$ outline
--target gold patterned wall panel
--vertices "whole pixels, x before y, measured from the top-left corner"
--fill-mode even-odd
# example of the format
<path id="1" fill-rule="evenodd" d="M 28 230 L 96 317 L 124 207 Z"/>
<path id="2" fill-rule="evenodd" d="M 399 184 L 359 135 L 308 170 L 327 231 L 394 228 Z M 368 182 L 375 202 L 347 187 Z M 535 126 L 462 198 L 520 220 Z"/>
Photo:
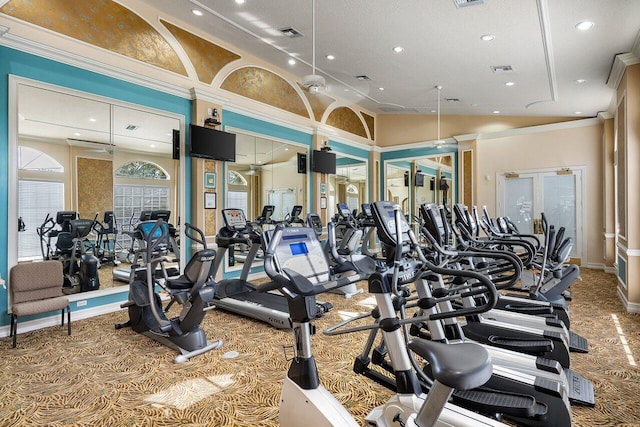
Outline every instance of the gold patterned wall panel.
<path id="1" fill-rule="evenodd" d="M 302 90 L 310 105 L 316 121 L 321 123 L 322 117 L 328 106 L 334 102 L 335 102 L 335 99 L 321 93 L 312 94 L 307 90 L 302 88 L 301 84 L 298 84 Z"/>
<path id="2" fill-rule="evenodd" d="M 363 112 L 361 112 L 362 117 L 363 117 L 369 131 L 370 137 L 371 140 L 375 140 L 375 130 L 374 132 L 375 126 L 375 119 L 374 117 Z"/>
<path id="3" fill-rule="evenodd" d="M 84 0 L 80 1 L 62 0 L 11 0 L 0 8 L 0 12 L 85 42 L 159 67 L 183 75 L 187 75 L 184 66 L 174 50 L 162 36 L 144 20 L 130 10 L 111 0 Z"/>
<path id="4" fill-rule="evenodd" d="M 465 150 L 462 154 L 463 178 L 462 182 L 463 186 L 463 203 L 467 206 L 473 206 L 473 193 L 472 189 L 473 183 L 473 150 Z"/>
<path id="5" fill-rule="evenodd" d="M 225 80 L 222 84 L 221 88 L 228 91 L 275 107 L 305 117 L 309 117 L 306 106 L 303 101 L 295 90 L 286 80 L 267 70 L 255 67 L 243 67 L 232 72 Z"/>
<path id="6" fill-rule="evenodd" d="M 205 235 L 215 235 L 217 232 L 216 215 L 217 209 L 205 209 Z M 216 163 L 214 160 L 210 160 L 206 159 L 208 160 L 204 160 L 204 169 L 205 173 L 216 173 Z M 217 181 L 222 177 L 218 176 L 216 185 L 217 189 L 205 189 L 205 192 L 217 192 L 218 194 L 217 188 L 225 188 L 219 186 L 224 185 L 224 181 Z M 217 200 L 217 205 L 222 201 Z"/>
<path id="7" fill-rule="evenodd" d="M 231 62 L 241 58 L 240 56 L 219 46 L 186 31 L 163 20 L 159 20 L 172 34 L 182 46 L 194 67 L 201 82 L 211 84 L 214 78 L 221 68 Z"/>
<path id="8" fill-rule="evenodd" d="M 354 111 L 347 107 L 338 107 L 330 113 L 327 119 L 326 124 L 331 126 L 365 138 L 367 138 L 366 130 L 359 116 Z"/>
<path id="9" fill-rule="evenodd" d="M 81 218 L 86 218 L 93 219 L 96 213 L 100 213 L 99 218 L 102 218 L 104 211 L 113 211 L 113 170 L 112 161 L 77 157 L 77 185 L 78 211 Z"/>

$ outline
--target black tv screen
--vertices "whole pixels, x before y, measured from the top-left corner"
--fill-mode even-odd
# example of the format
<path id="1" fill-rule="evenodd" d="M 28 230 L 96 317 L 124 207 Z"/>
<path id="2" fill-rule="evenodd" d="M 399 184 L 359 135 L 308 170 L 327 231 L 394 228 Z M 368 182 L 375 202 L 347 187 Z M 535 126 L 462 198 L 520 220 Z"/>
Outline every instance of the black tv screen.
<path id="1" fill-rule="evenodd" d="M 189 137 L 190 155 L 194 157 L 226 161 L 235 162 L 236 158 L 236 135 L 234 134 L 214 129 L 191 124 L 190 127 Z"/>
<path id="2" fill-rule="evenodd" d="M 312 158 L 312 171 L 321 173 L 330 174 L 336 174 L 336 154 L 332 152 L 328 151 L 314 150 Z"/>

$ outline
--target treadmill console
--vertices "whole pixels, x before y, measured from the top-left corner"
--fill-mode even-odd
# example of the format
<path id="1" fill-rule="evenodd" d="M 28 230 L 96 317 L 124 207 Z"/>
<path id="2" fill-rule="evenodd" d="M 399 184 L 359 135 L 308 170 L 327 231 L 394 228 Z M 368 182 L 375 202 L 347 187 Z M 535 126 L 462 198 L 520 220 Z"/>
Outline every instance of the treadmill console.
<path id="1" fill-rule="evenodd" d="M 396 222 L 394 208 L 398 204 L 387 201 L 378 201 L 380 202 L 375 202 L 371 205 L 373 217 L 376 223 L 379 237 L 385 244 L 392 246 L 396 246 Z M 402 236 L 402 241 L 407 244 L 410 240 L 408 234 L 410 228 L 401 210 L 400 212 L 400 225 Z"/>
<path id="2" fill-rule="evenodd" d="M 293 218 L 297 218 L 302 212 L 302 206 L 300 205 L 294 205 L 290 214 L 290 217 Z"/>
<path id="3" fill-rule="evenodd" d="M 314 230 L 317 236 L 321 235 L 323 230 L 323 226 L 322 221 L 320 217 L 317 213 L 309 213 L 307 216 L 307 225 Z"/>
<path id="4" fill-rule="evenodd" d="M 360 206 L 362 207 L 362 211 L 365 217 L 367 218 L 371 218 L 372 216 L 371 205 L 368 203 L 364 203 Z"/>
<path id="5" fill-rule="evenodd" d="M 322 246 L 316 235 L 315 230 L 305 227 L 282 228 L 282 233 L 274 252 L 274 258 L 282 269 L 287 269 L 305 277 L 308 281 L 296 283 L 295 279 L 291 278 L 291 287 L 293 291 L 302 295 L 314 295 L 322 293 L 334 288 L 338 285 L 338 281 L 330 281 L 329 268 Z"/>
<path id="6" fill-rule="evenodd" d="M 344 219 L 346 219 L 350 217 L 351 213 L 348 206 L 344 203 L 338 203 L 337 205 L 337 209 L 340 216 Z"/>
<path id="7" fill-rule="evenodd" d="M 234 231 L 241 231 L 246 229 L 247 223 L 245 215 L 242 209 L 223 209 L 223 218 L 226 229 L 227 228 Z"/>

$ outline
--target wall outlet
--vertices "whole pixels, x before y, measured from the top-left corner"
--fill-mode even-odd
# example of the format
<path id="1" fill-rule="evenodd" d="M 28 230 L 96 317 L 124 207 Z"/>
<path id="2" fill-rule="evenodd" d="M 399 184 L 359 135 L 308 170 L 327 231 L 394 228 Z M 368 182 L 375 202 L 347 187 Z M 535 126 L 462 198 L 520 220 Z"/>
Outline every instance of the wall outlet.
<path id="1" fill-rule="evenodd" d="M 88 305 L 87 304 L 87 300 L 79 300 L 76 305 L 78 306 L 76 307 L 80 307 Z"/>
<path id="2" fill-rule="evenodd" d="M 208 107 L 207 112 L 209 116 L 213 116 L 213 108 L 209 108 Z"/>

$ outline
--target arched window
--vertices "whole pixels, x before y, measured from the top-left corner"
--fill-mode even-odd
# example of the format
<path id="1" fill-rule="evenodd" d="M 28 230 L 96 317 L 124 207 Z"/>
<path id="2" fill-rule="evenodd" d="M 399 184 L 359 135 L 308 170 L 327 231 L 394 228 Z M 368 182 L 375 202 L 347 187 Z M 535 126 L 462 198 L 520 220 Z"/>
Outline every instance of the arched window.
<path id="1" fill-rule="evenodd" d="M 30 147 L 22 146 L 18 146 L 18 159 L 19 169 L 22 170 L 43 172 L 64 173 L 64 168 L 56 159 L 41 151 Z"/>
<path id="2" fill-rule="evenodd" d="M 153 163 L 145 161 L 133 161 L 123 165 L 116 170 L 115 175 L 117 177 L 130 178 L 147 179 L 168 180 L 169 178 L 168 174 L 161 168 L 157 165 Z"/>
<path id="3" fill-rule="evenodd" d="M 245 212 L 245 215 L 248 215 L 249 201 L 247 189 L 237 187 L 247 187 L 248 183 L 244 176 L 237 172 L 230 169 L 227 174 L 227 179 L 229 186 L 237 186 L 233 188 L 230 187 L 227 193 L 227 207 L 241 209 Z"/>
<path id="4" fill-rule="evenodd" d="M 230 185 L 234 185 L 247 186 L 248 184 L 245 178 L 239 173 L 235 171 L 229 169 L 228 174 L 228 184 Z"/>

